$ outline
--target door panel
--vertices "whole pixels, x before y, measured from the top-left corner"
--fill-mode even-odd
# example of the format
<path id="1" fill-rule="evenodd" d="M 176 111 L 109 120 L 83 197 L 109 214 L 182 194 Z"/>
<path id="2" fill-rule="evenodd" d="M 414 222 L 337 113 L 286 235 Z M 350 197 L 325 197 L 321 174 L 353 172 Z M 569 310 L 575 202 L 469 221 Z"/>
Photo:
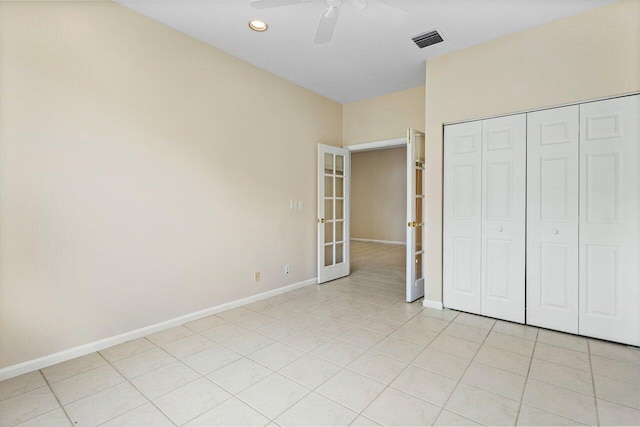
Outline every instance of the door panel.
<path id="1" fill-rule="evenodd" d="M 525 263 L 526 137 L 526 115 L 520 114 L 482 121 L 482 223 L 481 234 L 482 238 L 481 299 L 481 314 L 522 323 L 525 321 Z"/>
<path id="2" fill-rule="evenodd" d="M 475 247 L 478 242 L 473 238 L 459 237 L 452 237 L 452 261 L 453 265 L 452 278 L 452 288 L 454 293 L 461 293 L 473 298 L 474 292 L 474 284 L 479 281 L 474 279 L 479 271 L 474 271 L 474 263 L 468 261 L 474 259 L 474 253 Z"/>
<path id="3" fill-rule="evenodd" d="M 640 345 L 640 196 L 640 96 L 636 95 L 580 105 L 580 222 L 579 245 L 579 334 L 636 345 Z"/>
<path id="4" fill-rule="evenodd" d="M 578 334 L 578 146 L 579 106 L 571 106 L 529 113 L 527 117 L 527 271 L 527 324 Z"/>
<path id="5" fill-rule="evenodd" d="M 318 228 L 317 232 L 318 246 L 318 284 L 346 276 L 350 273 L 349 243 L 350 163 L 350 152 L 346 149 L 318 144 Z"/>
<path id="6" fill-rule="evenodd" d="M 486 276 L 484 291 L 485 297 L 495 300 L 502 300 L 509 304 L 510 297 L 509 293 L 510 283 L 510 253 L 512 249 L 510 240 L 504 239 L 486 239 L 485 247 L 486 271 Z"/>
<path id="7" fill-rule="evenodd" d="M 540 290 L 539 301 L 539 309 L 569 311 L 569 303 L 571 302 L 575 305 L 572 298 L 575 297 L 575 290 L 568 285 L 568 278 L 570 274 L 569 251 L 576 245 L 541 242 L 540 245 L 539 263 L 540 268 L 539 275 Z M 569 320 L 573 321 L 577 320 L 577 311 L 574 312 L 575 316 L 570 317 Z M 566 325 L 559 325 L 552 328 L 555 329 L 561 329 Z M 527 323 L 534 324 L 528 320 Z"/>
<path id="8" fill-rule="evenodd" d="M 480 313 L 480 273 L 481 251 L 481 150 L 482 126 L 480 121 L 444 126 L 444 189 L 443 242 L 443 303 L 445 307 L 476 313 Z"/>
<path id="9" fill-rule="evenodd" d="M 620 152 L 612 152 L 610 153 L 586 154 L 586 178 L 585 189 L 587 222 L 591 224 L 599 223 L 603 224 L 619 223 L 620 204 L 620 171 L 621 167 L 620 162 Z"/>
<path id="10" fill-rule="evenodd" d="M 510 220 L 511 216 L 510 210 L 512 203 L 512 191 L 510 187 L 513 185 L 512 160 L 507 161 L 487 161 L 483 168 L 486 173 L 486 220 Z"/>
<path id="11" fill-rule="evenodd" d="M 423 245 L 424 233 L 424 205 L 425 201 L 424 188 L 425 172 L 424 174 L 425 156 L 425 142 L 424 133 L 409 128 L 407 132 L 407 225 L 406 268 L 406 302 L 412 302 L 424 296 L 424 249 Z"/>

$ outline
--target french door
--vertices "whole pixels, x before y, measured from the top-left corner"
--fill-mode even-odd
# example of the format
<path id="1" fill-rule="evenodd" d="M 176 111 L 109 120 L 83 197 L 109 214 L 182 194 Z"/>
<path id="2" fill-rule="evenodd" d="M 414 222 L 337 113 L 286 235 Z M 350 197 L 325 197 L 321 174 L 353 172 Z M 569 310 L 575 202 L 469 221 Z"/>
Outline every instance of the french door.
<path id="1" fill-rule="evenodd" d="M 425 181 L 425 137 L 424 133 L 409 128 L 407 132 L 407 221 L 406 266 L 406 302 L 412 302 L 424 296 L 424 279 L 425 275 L 424 250 L 424 237 L 425 233 L 424 226 L 425 199 L 424 195 Z"/>
<path id="2" fill-rule="evenodd" d="M 347 149 L 318 144 L 318 213 L 317 217 L 318 265 L 318 284 L 344 277 L 350 274 L 350 181 L 350 153 Z"/>

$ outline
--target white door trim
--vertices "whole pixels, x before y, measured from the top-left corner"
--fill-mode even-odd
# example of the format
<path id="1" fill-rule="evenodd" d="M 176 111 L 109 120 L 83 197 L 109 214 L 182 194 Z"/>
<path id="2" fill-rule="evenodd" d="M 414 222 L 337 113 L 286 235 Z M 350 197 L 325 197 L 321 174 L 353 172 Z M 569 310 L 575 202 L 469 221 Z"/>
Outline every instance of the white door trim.
<path id="1" fill-rule="evenodd" d="M 399 147 L 406 146 L 406 137 L 402 137 L 398 138 L 368 142 L 344 146 L 344 148 L 352 152 L 358 152 L 371 151 Z"/>

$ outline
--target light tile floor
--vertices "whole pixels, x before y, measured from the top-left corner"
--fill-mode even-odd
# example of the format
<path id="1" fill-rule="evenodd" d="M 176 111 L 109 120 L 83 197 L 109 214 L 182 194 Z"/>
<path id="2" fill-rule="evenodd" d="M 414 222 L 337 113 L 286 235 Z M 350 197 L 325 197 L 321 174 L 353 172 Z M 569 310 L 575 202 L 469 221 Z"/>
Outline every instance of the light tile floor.
<path id="1" fill-rule="evenodd" d="M 190 323 L 0 383 L 0 426 L 80 426 L 347 425 L 640 425 L 640 351 L 620 345 L 510 323 L 454 311 L 423 309 L 421 303 L 404 303 L 404 256 L 402 247 L 354 242 L 352 253 L 353 274 L 348 278 L 317 286 L 310 286 Z"/>

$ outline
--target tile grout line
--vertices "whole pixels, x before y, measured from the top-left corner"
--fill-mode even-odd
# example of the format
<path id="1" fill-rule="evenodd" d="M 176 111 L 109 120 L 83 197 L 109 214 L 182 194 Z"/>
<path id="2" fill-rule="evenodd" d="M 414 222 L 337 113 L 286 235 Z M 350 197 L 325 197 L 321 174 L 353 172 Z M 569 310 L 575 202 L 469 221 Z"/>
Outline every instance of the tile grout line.
<path id="1" fill-rule="evenodd" d="M 311 355 L 317 357 L 330 363 L 335 364 L 335 363 L 331 361 L 326 359 L 319 355 L 312 353 L 318 348 L 323 346 L 321 344 L 321 346 L 315 348 L 309 351 L 306 351 L 303 356 L 292 361 L 287 364 L 271 374 L 269 375 L 273 375 L 273 373 L 277 373 L 284 376 L 284 377 L 294 381 L 295 382 L 310 390 L 310 392 L 306 394 L 303 398 L 306 397 L 312 393 L 317 392 L 316 390 L 322 386 L 322 385 L 330 380 L 336 376 L 341 372 L 345 370 L 349 370 L 351 372 L 355 372 L 347 368 L 348 364 L 343 366 L 341 365 L 336 365 L 340 367 L 340 370 L 335 373 L 335 374 L 328 378 L 324 381 L 316 386 L 316 387 L 311 389 L 304 384 L 299 383 L 299 382 L 292 378 L 287 377 L 287 376 L 280 373 L 279 371 L 290 365 L 294 363 L 298 360 L 306 355 Z M 330 298 L 312 306 L 307 308 L 303 310 L 301 310 L 301 313 L 315 315 L 313 316 L 320 317 L 327 317 L 330 319 L 334 320 L 341 321 L 341 320 L 333 318 L 334 317 L 328 316 L 318 315 L 309 311 L 309 309 L 311 309 L 315 308 L 321 304 L 331 300 L 334 299 L 340 298 L 344 298 L 345 293 L 341 296 L 337 296 L 333 298 Z M 319 333 L 319 334 L 327 337 L 331 339 L 327 343 L 323 344 L 324 345 L 334 340 L 342 341 L 360 348 L 364 349 L 365 351 L 366 352 L 371 350 L 372 352 L 371 348 L 367 349 L 340 339 L 339 337 L 343 335 L 344 333 L 341 334 L 335 337 L 330 336 L 323 333 L 322 332 L 307 328 L 303 328 L 302 330 L 311 331 L 309 332 Z M 415 314 L 405 321 L 397 328 L 392 332 L 385 335 L 383 339 L 383 340 L 391 336 L 395 330 L 396 330 L 403 326 L 423 311 L 424 310 L 420 310 L 415 313 Z M 279 414 L 270 421 L 275 422 L 274 420 L 286 412 L 298 403 L 298 402 L 303 399 L 299 399 L 297 402 L 293 403 L 290 407 L 286 408 L 283 412 Z M 354 412 L 351 408 L 347 408 L 346 406 L 339 402 L 336 402 L 335 400 L 328 397 L 320 393 L 320 395 L 336 403 L 341 406 L 346 408 Z M 383 311 L 389 308 L 398 302 L 402 300 L 402 298 L 398 298 L 398 300 L 391 304 L 389 304 L 385 307 Z M 236 397 L 255 410 L 257 410 L 257 408 L 255 408 L 248 403 L 236 396 L 234 397 Z M 254 351 L 254 352 L 247 355 L 243 355 L 244 358 L 248 358 L 250 360 L 254 360 L 248 357 L 248 356 L 260 350 L 259 348 L 258 350 Z M 279 342 L 286 345 L 290 345 L 289 344 L 281 341 L 281 339 L 275 339 L 275 342 Z M 257 330 L 253 330 L 253 332 L 257 333 L 266 337 L 266 335 L 256 331 Z M 365 315 L 368 317 L 376 317 L 376 313 L 371 315 Z M 294 346 L 290 346 L 292 347 L 300 350 L 302 350 Z M 263 366 L 265 366 L 256 361 L 253 361 Z M 370 378 L 365 375 L 362 375 L 366 378 Z M 283 319 L 277 319 L 274 321 L 278 321 Z M 267 368 L 271 370 L 272 369 L 267 366 L 265 367 Z M 380 333 L 377 331 L 373 331 L 371 332 Z M 448 324 L 452 322 L 450 321 L 449 321 L 447 325 L 448 327 Z M 271 316 L 265 315 L 269 318 Z M 347 309 L 351 309 L 348 306 Z M 450 319 L 452 320 L 456 317 L 454 316 L 454 318 Z M 363 327 L 360 324 L 359 327 Z M 272 338 L 267 336 L 268 338 L 274 339 Z M 220 344 L 224 345 L 224 342 Z M 417 358 L 419 354 L 415 356 Z M 373 381 L 380 382 L 376 380 L 375 380 Z M 372 330 L 368 329 L 366 329 L 370 331 Z M 415 358 L 411 360 L 413 361 Z M 347 330 L 345 333 L 348 332 Z M 361 414 L 357 415 L 360 416 Z M 268 415 L 267 418 L 269 418 Z M 388 320 L 390 319 L 385 319 Z M 354 361 L 350 362 L 351 363 Z M 386 386 L 385 389 L 387 388 Z M 262 414 L 265 415 L 267 414 Z"/>
<path id="2" fill-rule="evenodd" d="M 482 342 L 478 347 L 472 358 L 470 359 L 469 363 L 463 372 L 448 396 L 441 408 L 436 419 L 441 415 L 445 408 L 451 397 L 457 389 L 469 368 L 474 361 L 477 355 L 498 322 L 494 319 L 494 323 L 488 331 Z M 469 416 L 463 415 L 449 409 L 449 411 L 463 417 L 479 423 L 483 425 L 482 421 L 472 419 Z M 482 390 L 484 390 L 480 388 L 476 387 Z"/>
<path id="3" fill-rule="evenodd" d="M 61 403 L 58 396 L 51 386 L 51 384 L 42 371 L 43 370 L 39 370 L 47 383 L 52 393 L 67 416 L 73 425 L 75 425 L 67 411 L 65 406 L 67 406 L 84 399 L 95 395 L 101 392 L 108 390 L 121 384 L 126 381 L 123 381 L 95 392 L 93 392 L 73 401 L 69 402 L 65 405 Z M 111 366 L 110 362 L 101 354 L 98 352 L 94 352 L 99 355 L 105 363 L 105 364 L 70 376 L 54 382 L 55 383 L 61 382 L 102 368 L 106 366 Z M 114 369 L 116 368 L 112 366 Z"/>
<path id="4" fill-rule="evenodd" d="M 316 348 L 305 353 L 305 355 L 311 355 L 320 358 L 320 359 L 328 362 L 340 367 L 340 368 L 336 373 L 325 380 L 319 384 L 314 388 L 310 388 L 304 384 L 300 383 L 294 379 L 280 373 L 279 371 L 289 365 L 294 363 L 298 360 L 305 356 L 302 356 L 296 360 L 292 361 L 278 370 L 278 371 L 273 371 L 301 385 L 310 390 L 311 391 L 302 398 L 306 397 L 312 393 L 317 393 L 324 397 L 349 410 L 355 412 L 353 409 L 347 407 L 343 404 L 321 393 L 317 392 L 317 389 L 330 380 L 345 370 L 349 370 L 350 372 L 354 372 L 347 368 L 347 366 L 354 361 L 352 361 L 345 365 L 340 365 L 333 362 L 319 355 L 312 353 L 316 350 L 324 345 L 325 345 L 332 341 L 337 340 L 354 346 L 365 350 L 365 353 L 372 349 L 366 349 L 355 344 L 349 343 L 338 338 L 345 333 L 340 334 L 336 337 L 332 337 L 328 335 L 326 335 L 321 332 L 317 331 L 307 328 L 303 328 L 303 330 L 312 331 L 310 332 L 318 333 L 321 335 L 327 336 L 331 340 L 326 343 Z M 300 399 L 294 403 L 276 416 L 270 421 L 274 422 L 278 417 L 282 415 L 298 403 L 301 399 Z M 324 316 L 319 316 L 308 311 L 309 308 L 314 308 L 318 305 L 315 305 L 304 310 L 303 311 L 304 313 L 308 313 L 313 315 L 317 317 L 325 317 L 329 319 L 337 320 L 330 317 Z M 401 324 L 399 327 L 401 327 L 423 311 L 424 310 L 419 310 L 410 318 Z M 395 304 L 403 298 L 399 298 L 398 300 L 393 303 L 386 306 L 385 310 Z M 391 335 L 395 330 L 393 332 L 386 334 L 380 342 L 385 339 L 391 336 Z M 377 315 L 374 314 L 373 315 L 369 315 L 369 317 L 373 317 Z M 369 331 L 379 333 L 378 331 L 373 331 L 369 329 Z M 242 400 L 251 407 L 253 406 Z M 375 380 L 374 381 L 379 383 L 379 381 Z M 359 328 L 363 326 L 358 325 Z M 279 339 L 275 341 L 280 342 Z M 367 329 L 364 326 L 363 329 Z M 339 296 L 335 298 L 340 298 Z M 364 376 L 366 378 L 370 377 Z M 289 344 L 283 343 L 287 345 Z"/>
<path id="5" fill-rule="evenodd" d="M 593 372 L 592 359 L 591 354 L 590 343 L 588 339 L 587 342 L 587 347 L 589 359 L 589 365 L 590 369 L 592 386 L 594 403 L 596 418 L 597 425 L 600 426 L 601 424 L 599 414 L 597 398 L 596 390 L 595 385 L 595 378 Z"/>
<path id="6" fill-rule="evenodd" d="M 536 337 L 530 358 L 526 376 L 525 377 L 525 382 L 521 394 L 518 408 L 515 423 L 517 426 L 519 420 L 524 397 L 529 379 L 530 374 L 536 348 L 538 343 L 539 329 L 536 329 Z"/>
<path id="7" fill-rule="evenodd" d="M 311 355 L 316 357 L 327 362 L 335 365 L 341 368 L 334 374 L 323 381 L 314 388 L 310 388 L 294 379 L 280 373 L 279 371 L 289 365 L 300 359 L 300 358 L 293 361 L 276 371 L 275 372 L 305 387 L 311 391 L 305 395 L 305 396 L 294 403 L 276 416 L 270 421 L 275 423 L 275 419 L 282 415 L 298 403 L 303 399 L 308 396 L 312 393 L 317 393 L 321 396 L 355 413 L 356 411 L 337 401 L 332 398 L 321 393 L 316 390 L 342 372 L 346 370 L 352 371 L 346 367 L 354 361 L 350 362 L 345 365 L 336 364 L 336 363 L 325 358 L 320 355 L 312 353 L 319 348 L 335 340 L 343 342 L 365 350 L 365 353 L 372 348 L 367 349 L 352 343 L 339 339 L 344 333 L 341 334 L 335 337 L 333 337 L 326 335 L 321 332 L 317 331 L 307 328 L 303 328 L 303 330 L 314 332 L 329 337 L 330 341 L 304 354 L 307 355 Z M 311 313 L 307 309 L 303 312 L 311 314 L 318 317 L 326 317 L 329 319 L 337 320 L 330 317 L 324 316 L 319 316 L 315 314 Z M 419 314 L 423 310 L 420 310 L 413 316 L 402 324 L 400 327 L 405 324 Z M 401 298 L 395 302 L 385 307 L 385 310 L 401 300 Z M 384 337 L 380 342 L 389 337 L 395 330 L 394 331 L 384 336 Z M 359 325 L 358 326 L 369 331 L 379 333 L 381 333 L 377 331 L 373 331 Z M 362 414 L 357 414 L 356 418 L 352 422 L 360 416 Z M 353 361 L 357 360 L 361 355 L 360 355 Z M 370 379 L 379 383 L 379 381 L 372 379 Z M 375 314 L 368 317 L 375 317 Z M 370 378 L 369 377 L 362 375 L 366 378 Z M 244 402 L 250 406 L 248 402 Z M 350 331 L 348 329 L 345 333 Z"/>
<path id="8" fill-rule="evenodd" d="M 144 393 L 122 372 L 114 365 L 110 361 L 105 358 L 105 359 L 125 380 L 127 382 L 142 396 L 152 405 L 163 414 L 174 426 L 178 425 L 163 411 Z M 125 412 L 107 420 L 98 425 L 102 425 L 119 417 L 135 410 L 145 405 L 146 403 L 142 404 Z M 168 352 L 149 340 L 145 336 L 144 339 L 150 342 L 155 346 L 166 353 L 169 354 Z M 146 374 L 146 373 L 155 371 L 155 369 L 140 375 L 141 376 Z M 169 364 L 156 368 L 159 369 Z M 101 355 L 103 358 L 105 357 Z"/>
<path id="9" fill-rule="evenodd" d="M 75 424 L 68 413 L 66 409 L 61 403 L 58 397 L 53 390 L 49 381 L 41 370 L 38 370 L 44 379 L 48 387 L 52 394 L 55 398 L 59 406 L 62 410 L 72 426 L 75 425 Z M 36 417 L 32 417 L 27 420 L 20 421 L 24 422 L 32 419 Z"/>
<path id="10" fill-rule="evenodd" d="M 280 416 L 286 412 L 298 403 L 303 399 L 312 393 L 323 384 L 328 381 L 332 378 L 337 375 L 347 367 L 338 365 L 341 369 L 322 383 L 314 388 L 310 388 L 305 385 L 300 383 L 294 379 L 288 377 L 279 372 L 282 369 L 294 363 L 298 360 L 306 355 L 310 354 L 323 360 L 327 360 L 318 355 L 312 354 L 318 347 L 313 349 L 309 351 L 305 351 L 296 347 L 295 347 L 283 342 L 279 339 L 267 336 L 267 335 L 257 331 L 256 329 L 250 330 L 252 329 L 247 328 L 249 332 L 253 332 L 266 337 L 270 339 L 274 340 L 274 343 L 278 342 L 304 352 L 303 356 L 295 359 L 285 365 L 279 369 L 274 371 L 273 369 L 260 363 L 260 362 L 254 360 L 249 357 L 252 354 L 256 353 L 256 352 L 273 344 L 273 343 L 269 344 L 269 345 L 256 350 L 246 355 L 239 353 L 233 349 L 227 346 L 223 343 L 217 343 L 226 348 L 239 354 L 241 354 L 241 358 L 236 360 L 236 361 L 245 358 L 251 360 L 272 371 L 273 372 L 267 376 L 270 376 L 276 373 L 282 376 L 299 384 L 310 391 L 304 395 L 301 399 L 299 399 L 280 413 L 273 418 L 269 417 L 268 415 L 261 412 L 256 408 L 252 406 L 249 402 L 247 402 L 239 397 L 238 398 L 238 394 L 242 393 L 245 389 L 242 390 L 237 393 L 232 393 L 228 390 L 227 390 L 222 387 L 225 391 L 229 392 L 232 396 L 238 399 L 251 408 L 255 410 L 265 416 L 272 422 L 275 422 L 275 419 Z M 307 310 L 317 307 L 328 300 L 324 300 L 319 303 L 300 311 L 301 314 L 309 314 L 313 315 L 317 317 L 325 318 L 333 320 L 337 320 L 327 316 L 319 316 L 313 313 L 311 313 Z M 319 335 L 327 336 L 331 340 L 327 342 L 330 342 L 333 340 L 339 340 L 338 337 L 333 337 L 326 335 L 321 332 L 317 331 L 307 328 L 303 328 L 300 330 L 304 330 L 321 334 Z M 283 319 L 278 319 L 265 315 L 266 316 L 275 319 L 273 323 L 274 323 Z M 244 327 L 244 326 L 232 320 L 227 321 L 231 322 Z M 293 301 L 300 298 L 295 298 L 282 304 Z M 396 303 L 397 301 L 392 304 L 389 304 L 385 309 Z M 339 402 L 335 402 L 338 404 L 346 408 L 346 407 Z M 221 402 L 213 407 L 216 407 L 224 402 Z M 216 383 L 208 378 L 206 378 L 210 381 L 215 384 Z M 262 312 L 253 312 L 259 314 Z M 235 361 L 224 366 L 223 367 L 235 362 Z M 204 412 L 206 412 L 214 408 L 211 408 L 208 410 Z M 206 337 L 205 338 L 212 340 L 210 338 Z M 217 341 L 211 340 L 215 343 Z M 339 296 L 334 298 L 340 298 Z M 196 331 L 196 333 L 202 334 Z M 356 347 L 362 348 L 360 347 L 356 345 Z M 297 331 L 293 334 L 298 333 Z M 328 361 L 333 364 L 335 363 Z M 333 298 L 329 298 L 329 299 L 335 299 Z M 419 312 L 415 314 L 417 315 L 419 313 Z M 411 317 L 413 318 L 415 316 L 415 315 Z M 386 338 L 388 336 L 388 335 L 384 337 Z M 251 387 L 250 385 L 247 389 Z M 375 315 L 371 315 L 371 317 L 373 316 Z M 238 318 L 237 320 L 242 318 Z M 242 334 L 241 336 L 246 334 Z M 337 335 L 339 336 L 343 334 Z M 217 369 L 221 369 L 221 367 Z M 263 380 L 257 381 L 259 382 Z M 199 414 L 199 416 L 203 414 Z M 323 396 L 325 395 L 320 394 Z M 348 408 L 347 409 L 352 410 Z M 299 297 L 302 298 L 304 297 Z M 332 400 L 334 399 L 329 399 Z"/>
<path id="11" fill-rule="evenodd" d="M 413 358 L 411 360 L 388 384 L 386 384 L 382 391 L 370 402 L 365 407 L 358 415 L 356 419 L 361 416 L 365 417 L 364 413 L 387 389 L 391 387 L 393 389 L 409 395 L 410 396 L 417 397 L 391 386 L 392 383 L 410 366 L 416 366 L 411 363 L 420 356 L 419 355 L 431 345 L 444 331 L 453 321 L 457 317 L 459 313 L 458 313 L 448 321 L 447 320 L 447 325 L 439 332 L 437 334 L 425 347 L 424 349 Z M 419 398 L 417 399 L 424 401 L 437 407 L 437 405 L 433 402 L 427 401 L 423 399 Z M 442 408 L 440 410 L 434 419 L 434 424 L 440 414 Z M 415 315 L 421 314 L 424 309 L 417 314 Z M 443 320 L 442 318 L 437 320 Z M 376 422 L 376 420 L 372 420 Z"/>

